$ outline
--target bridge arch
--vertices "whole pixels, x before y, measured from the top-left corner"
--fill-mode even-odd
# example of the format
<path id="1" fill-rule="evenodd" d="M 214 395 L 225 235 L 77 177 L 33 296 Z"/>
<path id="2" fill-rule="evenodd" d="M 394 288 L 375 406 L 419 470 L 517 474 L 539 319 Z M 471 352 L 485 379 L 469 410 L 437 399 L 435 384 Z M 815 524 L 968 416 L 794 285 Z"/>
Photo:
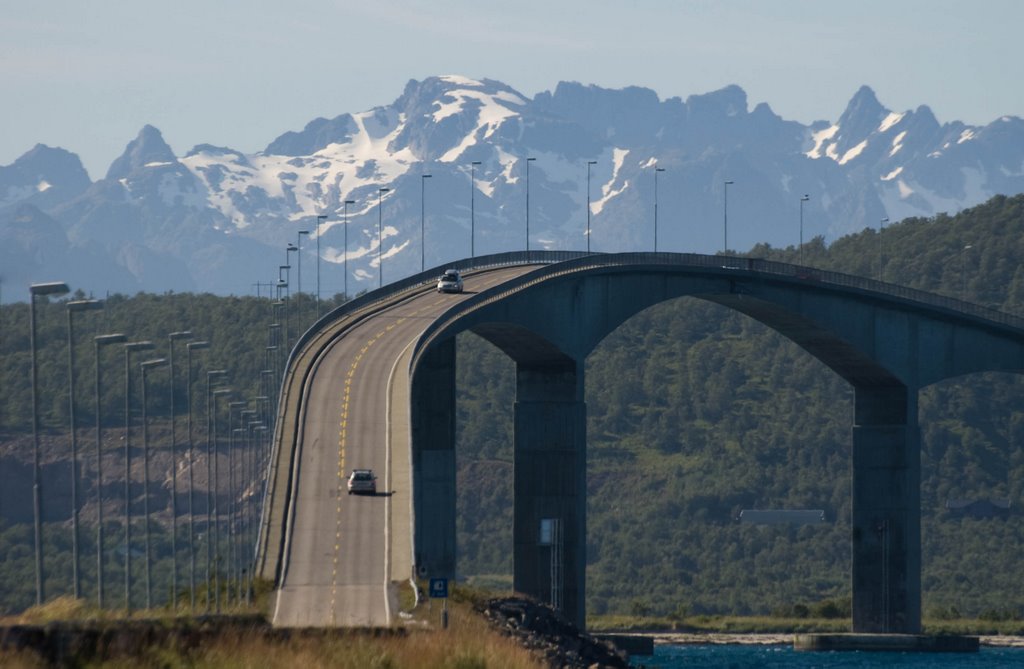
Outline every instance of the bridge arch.
<path id="1" fill-rule="evenodd" d="M 917 423 L 917 390 L 941 379 L 979 371 L 1024 369 L 1024 323 L 1002 314 L 988 313 L 958 302 L 861 279 L 755 260 L 669 254 L 625 254 L 592 257 L 544 268 L 456 305 L 421 336 L 410 364 L 416 563 L 432 573 L 454 573 L 454 335 L 469 329 L 498 346 L 516 362 L 514 560 L 515 588 L 559 604 L 568 615 L 582 623 L 584 598 L 586 418 L 582 364 L 596 345 L 624 321 L 651 305 L 688 295 L 711 301 L 746 314 L 787 337 L 849 381 L 855 391 L 853 442 L 853 556 L 854 630 L 913 632 L 920 630 L 920 438 Z M 543 521 L 560 521 L 564 574 L 551 570 L 551 548 L 539 534 Z"/>

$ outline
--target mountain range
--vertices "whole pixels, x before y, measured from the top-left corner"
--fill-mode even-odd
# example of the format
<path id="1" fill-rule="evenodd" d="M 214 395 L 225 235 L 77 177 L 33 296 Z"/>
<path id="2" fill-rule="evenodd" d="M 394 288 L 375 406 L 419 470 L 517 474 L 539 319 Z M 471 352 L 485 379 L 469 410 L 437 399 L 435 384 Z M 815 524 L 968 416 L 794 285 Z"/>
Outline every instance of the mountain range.
<path id="1" fill-rule="evenodd" d="M 886 109 L 866 85 L 856 92 L 838 119 L 805 124 L 780 118 L 765 102 L 750 108 L 746 93 L 736 85 L 705 94 L 664 99 L 645 88 L 609 89 L 565 81 L 531 99 L 498 81 L 441 75 L 409 83 L 393 104 L 309 122 L 302 130 L 285 132 L 254 155 L 205 143 L 178 156 L 155 127 L 145 125 L 103 177 L 93 182 L 73 152 L 39 145 L 0 170 L 0 278 L 10 302 L 29 282 L 63 280 L 87 293 L 197 291 L 221 294 L 268 294 L 269 286 L 286 277 L 291 290 L 316 291 L 315 264 L 320 268 L 321 294 L 355 293 L 459 258 L 525 248 L 588 249 L 598 252 L 748 250 L 759 242 L 782 248 L 820 236 L 827 241 L 888 221 L 959 211 L 996 195 L 1024 193 L 1024 121 L 1005 115 L 984 126 L 939 122 L 926 105 L 904 113 Z M 305 278 L 280 266 L 306 264 Z"/>

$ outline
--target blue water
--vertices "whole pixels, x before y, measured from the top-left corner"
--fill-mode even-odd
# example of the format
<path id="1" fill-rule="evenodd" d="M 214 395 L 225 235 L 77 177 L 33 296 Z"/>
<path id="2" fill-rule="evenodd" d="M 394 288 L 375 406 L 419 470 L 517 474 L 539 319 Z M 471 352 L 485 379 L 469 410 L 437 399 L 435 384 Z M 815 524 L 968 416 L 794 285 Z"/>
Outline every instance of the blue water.
<path id="1" fill-rule="evenodd" d="M 797 668 L 805 669 L 858 668 L 872 669 L 898 666 L 902 669 L 947 669 L 972 668 L 997 669 L 1024 669 L 1024 649 L 982 647 L 978 653 L 911 653 L 850 651 L 838 652 L 798 652 L 789 646 L 705 645 L 655 646 L 655 655 L 651 657 L 634 657 L 631 664 L 651 668 L 675 669 L 684 668 L 728 669 Z"/>

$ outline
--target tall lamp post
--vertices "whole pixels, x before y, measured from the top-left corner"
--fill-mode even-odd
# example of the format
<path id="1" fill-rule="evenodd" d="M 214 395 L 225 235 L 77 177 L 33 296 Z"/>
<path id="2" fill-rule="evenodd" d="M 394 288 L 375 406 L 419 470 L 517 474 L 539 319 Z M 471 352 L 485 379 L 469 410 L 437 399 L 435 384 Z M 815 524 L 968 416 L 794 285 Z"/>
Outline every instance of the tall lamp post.
<path id="1" fill-rule="evenodd" d="M 879 236 L 878 255 L 879 261 L 878 280 L 882 282 L 883 272 L 883 252 L 882 233 L 884 228 L 884 224 L 889 222 L 889 217 L 882 217 L 879 222 Z"/>
<path id="2" fill-rule="evenodd" d="M 220 445 L 217 424 L 217 416 L 218 412 L 217 401 L 220 397 L 230 396 L 233 391 L 229 388 L 220 388 L 212 392 L 212 406 L 211 413 L 213 438 L 211 457 L 213 468 L 212 477 L 210 485 L 213 500 L 212 513 L 213 542 L 216 552 L 213 558 L 213 583 L 216 611 L 219 615 L 221 610 L 220 597 L 221 544 L 220 539 L 220 518 L 219 497 L 220 493 L 219 456 Z"/>
<path id="3" fill-rule="evenodd" d="M 964 246 L 961 252 L 961 300 L 966 300 L 966 254 L 967 250 L 972 249 L 972 245 L 969 244 Z"/>
<path id="4" fill-rule="evenodd" d="M 316 311 L 317 321 L 320 317 L 320 296 L 321 292 L 320 275 L 320 237 L 321 235 L 320 228 L 323 221 L 327 220 L 328 216 L 326 215 L 317 215 L 316 218 L 316 229 L 315 227 L 317 246 L 316 273 L 317 284 L 316 299 Z"/>
<path id="5" fill-rule="evenodd" d="M 100 352 L 101 346 L 124 343 L 127 339 L 124 334 L 117 333 L 94 336 L 95 360 L 95 439 L 96 461 L 96 477 L 95 492 L 97 512 L 96 542 L 97 552 L 96 576 L 97 590 L 97 607 L 102 609 L 104 605 L 103 560 L 103 498 L 102 494 L 103 476 L 102 458 L 101 387 L 101 375 Z"/>
<path id="6" fill-rule="evenodd" d="M 124 512 L 125 524 L 125 568 L 124 572 L 125 580 L 125 612 L 131 612 L 131 522 L 132 518 L 131 505 L 131 399 L 132 395 L 131 372 L 131 362 L 130 358 L 132 353 L 155 348 L 151 341 L 138 341 L 124 343 L 125 385 L 125 432 L 124 436 L 125 484 L 125 508 Z"/>
<path id="7" fill-rule="evenodd" d="M 235 583 L 236 589 L 239 582 L 238 572 L 237 549 L 237 536 L 235 527 L 237 511 L 235 503 L 236 495 L 236 482 L 235 471 L 236 467 L 235 454 L 236 447 L 234 421 L 234 413 L 235 409 L 244 410 L 248 405 L 247 401 L 236 401 L 228 403 L 229 415 L 229 421 L 228 425 L 229 433 L 228 468 L 228 519 L 227 525 L 228 543 L 228 573 L 226 595 L 229 600 L 232 592 L 231 584 Z"/>
<path id="8" fill-rule="evenodd" d="M 70 291 L 66 283 L 59 282 L 30 284 L 30 322 L 32 410 L 33 418 L 33 500 L 36 585 L 36 604 L 41 605 L 44 599 L 44 576 L 42 552 L 42 499 L 39 437 L 38 386 L 35 300 L 36 296 L 60 296 Z"/>
<path id="9" fill-rule="evenodd" d="M 142 377 L 142 397 L 143 450 L 144 460 L 143 477 L 144 481 L 143 492 L 146 564 L 145 571 L 146 605 L 147 610 L 152 609 L 152 577 L 151 520 L 149 502 L 149 441 L 147 395 L 147 379 L 149 370 L 168 365 L 168 361 L 164 357 L 140 362 Z"/>
<path id="10" fill-rule="evenodd" d="M 658 216 L 658 174 L 665 171 L 665 168 L 655 167 L 654 174 L 654 252 L 657 252 L 657 234 L 658 226 L 657 228 Z"/>
<path id="11" fill-rule="evenodd" d="M 209 613 L 211 606 L 211 595 L 213 551 L 212 542 L 213 535 L 212 524 L 213 495 L 212 491 L 213 479 L 212 460 L 213 456 L 212 431 L 213 424 L 212 419 L 213 394 L 212 387 L 214 380 L 218 380 L 227 374 L 227 370 L 221 369 L 207 371 L 206 449 L 207 453 L 206 468 L 207 481 L 206 508 L 206 573 L 205 577 L 206 585 L 206 612 Z"/>
<path id="12" fill-rule="evenodd" d="M 535 161 L 537 159 L 532 157 L 527 157 L 526 160 L 526 251 L 529 252 L 530 248 L 529 222 L 530 214 L 530 163 Z"/>
<path id="13" fill-rule="evenodd" d="M 587 251 L 589 254 L 591 250 L 591 170 L 592 166 L 597 164 L 596 160 L 587 161 L 587 227 L 586 231 Z"/>
<path id="14" fill-rule="evenodd" d="M 353 200 L 345 200 L 343 204 L 344 206 L 344 218 L 343 222 L 344 234 L 344 251 L 343 258 L 344 280 L 343 290 L 344 292 L 344 299 L 347 301 L 349 297 L 347 286 L 348 280 L 347 261 L 348 253 L 348 228 L 347 224 L 348 214 L 348 205 L 356 202 Z"/>
<path id="15" fill-rule="evenodd" d="M 728 186 L 734 184 L 734 181 L 730 180 L 725 180 L 723 183 L 723 226 L 724 240 L 723 253 L 728 253 L 728 237 L 727 233 L 728 229 L 727 223 L 728 219 L 727 214 L 727 206 Z"/>
<path id="16" fill-rule="evenodd" d="M 422 174 L 421 177 L 421 274 L 425 269 L 425 187 L 426 179 L 431 178 L 432 174 Z"/>
<path id="17" fill-rule="evenodd" d="M 799 243 L 799 263 L 802 267 L 804 263 L 803 258 L 803 207 L 805 202 L 809 201 L 809 194 L 804 194 L 799 201 L 800 212 Z"/>
<path id="18" fill-rule="evenodd" d="M 379 281 L 379 287 L 382 287 L 383 283 L 382 274 L 382 238 L 382 195 L 391 190 L 385 186 L 378 189 L 378 259 Z"/>
<path id="19" fill-rule="evenodd" d="M 189 525 L 188 534 L 189 556 L 190 611 L 194 612 L 196 588 L 195 575 L 196 557 L 194 523 L 194 463 L 193 412 L 192 389 L 193 384 L 192 369 L 192 351 L 209 349 L 210 345 L 209 341 L 195 341 L 186 343 L 187 357 L 187 411 L 188 419 L 187 423 L 188 465 L 188 509 Z"/>
<path id="20" fill-rule="evenodd" d="M 297 234 L 296 252 L 297 260 L 297 297 L 299 304 L 296 308 L 297 321 L 298 327 L 301 333 L 303 326 L 303 320 L 299 306 L 301 302 L 302 285 L 301 280 L 301 260 L 302 256 L 301 241 L 302 235 L 309 236 L 309 230 L 299 230 Z"/>
<path id="21" fill-rule="evenodd" d="M 176 609 L 178 588 L 177 580 L 178 572 L 177 562 L 178 558 L 177 543 L 177 447 L 176 430 L 175 391 L 174 344 L 175 340 L 184 340 L 191 339 L 192 335 L 190 330 L 172 332 L 168 334 L 168 359 L 170 379 L 171 464 L 171 473 L 172 477 L 171 496 L 172 558 L 172 608 Z"/>
<path id="22" fill-rule="evenodd" d="M 475 258 L 475 192 L 476 188 L 475 183 L 475 167 L 481 165 L 481 161 L 470 161 L 471 169 L 471 258 Z"/>
<path id="23" fill-rule="evenodd" d="M 79 552 L 79 534 L 78 481 L 79 477 L 75 404 L 75 366 L 73 320 L 73 312 L 103 309 L 103 303 L 97 300 L 78 300 L 66 303 L 67 317 L 69 395 L 69 405 L 71 472 L 70 490 L 71 494 L 73 595 L 78 600 L 81 596 Z"/>

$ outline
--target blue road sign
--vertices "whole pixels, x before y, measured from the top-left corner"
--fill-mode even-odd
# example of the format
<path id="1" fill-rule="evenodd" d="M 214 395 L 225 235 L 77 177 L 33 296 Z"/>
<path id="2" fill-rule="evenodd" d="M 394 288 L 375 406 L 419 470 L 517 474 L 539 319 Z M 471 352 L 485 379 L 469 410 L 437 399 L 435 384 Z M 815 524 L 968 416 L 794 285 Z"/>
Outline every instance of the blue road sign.
<path id="1" fill-rule="evenodd" d="M 441 598 L 443 599 L 448 597 L 448 578 L 431 578 L 429 582 L 429 598 Z"/>

